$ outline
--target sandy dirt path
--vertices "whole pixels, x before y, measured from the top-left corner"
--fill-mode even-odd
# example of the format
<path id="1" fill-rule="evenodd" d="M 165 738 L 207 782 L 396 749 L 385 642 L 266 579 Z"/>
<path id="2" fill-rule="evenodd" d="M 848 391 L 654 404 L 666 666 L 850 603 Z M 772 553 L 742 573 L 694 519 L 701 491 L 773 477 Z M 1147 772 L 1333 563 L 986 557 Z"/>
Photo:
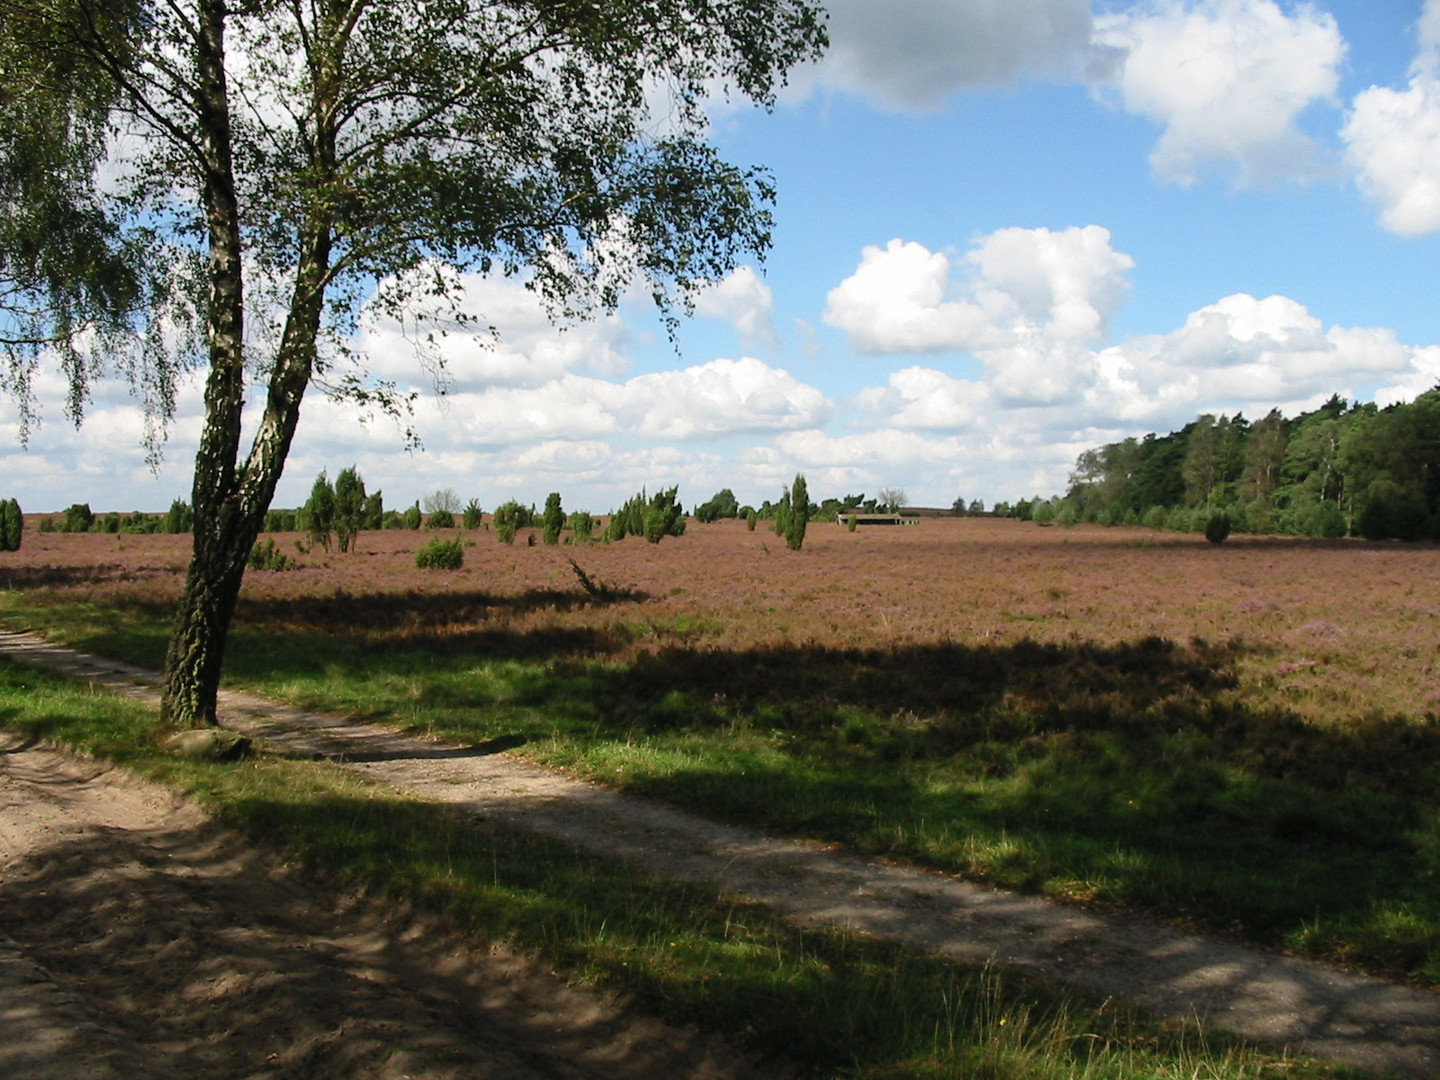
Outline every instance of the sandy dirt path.
<path id="1" fill-rule="evenodd" d="M 1123 918 L 1022 896 L 945 876 L 856 858 L 804 842 L 778 840 L 634 799 L 530 765 L 486 746 L 457 747 L 425 742 L 375 726 L 356 724 L 228 691 L 220 696 L 224 724 L 293 754 L 320 754 L 432 800 L 459 805 L 477 816 L 501 819 L 635 862 L 650 871 L 722 885 L 771 905 L 801 923 L 842 927 L 892 938 L 959 960 L 1018 968 L 1143 1006 L 1165 1015 L 1193 1017 L 1236 1033 L 1370 1070 L 1417 1077 L 1440 1077 L 1440 996 L 1288 957 L 1182 932 L 1138 919 Z M 53 667 L 146 700 L 155 700 L 154 673 L 84 656 L 25 635 L 0 632 L 0 650 L 22 661 Z"/>
<path id="2" fill-rule="evenodd" d="M 434 927 L 313 886 L 167 790 L 118 770 L 0 735 L 0 1075 L 10 1080 L 175 1080 L 290 1077 L 299 1080 L 476 1080 L 723 1080 L 760 1080 L 780 1076 L 708 1037 L 621 1012 L 597 993 L 574 988 L 535 962 L 500 952 L 478 955 Z"/>

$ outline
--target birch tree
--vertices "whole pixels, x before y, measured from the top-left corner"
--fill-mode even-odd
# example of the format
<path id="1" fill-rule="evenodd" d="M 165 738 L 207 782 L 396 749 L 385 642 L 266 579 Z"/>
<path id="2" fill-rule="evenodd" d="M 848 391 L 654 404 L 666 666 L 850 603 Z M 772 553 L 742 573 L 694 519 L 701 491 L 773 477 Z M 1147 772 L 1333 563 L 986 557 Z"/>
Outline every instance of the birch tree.
<path id="1" fill-rule="evenodd" d="M 174 407 L 174 386 L 191 365 L 203 372 L 205 419 L 193 470 L 194 551 L 166 660 L 162 715 L 173 724 L 213 723 L 223 651 L 247 559 L 283 468 L 310 387 L 405 418 L 403 397 L 368 372 L 349 346 L 365 306 L 411 326 L 417 343 L 467 322 L 459 304 L 464 271 L 518 274 L 562 320 L 613 307 L 639 278 L 671 324 L 697 288 L 768 249 L 774 188 L 767 172 L 726 163 L 706 140 L 706 96 L 727 93 L 768 106 L 789 68 L 825 46 L 824 13 L 810 0 L 0 0 L 0 56 L 8 122 L 0 138 L 0 174 L 21 215 L 76 224 L 58 260 L 25 248 L 26 228 L 0 226 L 0 295 L 12 297 L 5 321 L 16 341 L 5 384 L 28 418 L 28 372 L 57 357 L 70 377 L 73 418 L 83 416 L 87 384 L 109 355 L 144 388 L 159 438 Z M 128 339 L 127 348 L 82 352 L 100 331 Z M 35 159 L 65 166 L 60 183 L 32 173 Z M 242 417 L 251 401 L 259 414 L 243 447 Z"/>

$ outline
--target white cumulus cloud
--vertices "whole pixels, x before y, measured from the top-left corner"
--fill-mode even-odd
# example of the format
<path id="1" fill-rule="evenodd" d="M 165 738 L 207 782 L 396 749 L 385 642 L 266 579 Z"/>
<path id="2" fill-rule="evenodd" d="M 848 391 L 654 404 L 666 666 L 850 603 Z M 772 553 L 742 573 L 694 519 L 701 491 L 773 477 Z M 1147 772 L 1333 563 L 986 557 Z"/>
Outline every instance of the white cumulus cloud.
<path id="1" fill-rule="evenodd" d="M 1131 339 L 1097 355 L 1097 380 L 1090 392 L 1093 400 L 1092 422 L 1103 424 L 1181 424 L 1202 411 L 1245 411 L 1255 414 L 1278 406 L 1291 414 L 1319 403 L 1333 393 L 1351 394 L 1389 381 L 1412 382 L 1427 362 L 1428 350 L 1402 344 L 1390 329 L 1327 327 L 1293 298 L 1234 294 L 1191 314 L 1182 327 L 1168 334 Z"/>
<path id="2" fill-rule="evenodd" d="M 704 290 L 695 299 L 695 313 L 702 317 L 718 319 L 727 322 L 736 330 L 742 343 L 748 347 L 764 345 L 775 346 L 778 342 L 772 323 L 773 297 L 770 287 L 752 267 L 744 266 L 735 269 L 723 280 Z"/>
<path id="3" fill-rule="evenodd" d="M 578 368 L 602 375 L 621 375 L 630 364 L 623 351 L 629 333 L 621 317 L 609 313 L 559 329 L 538 295 L 520 280 L 499 275 L 466 274 L 463 278 L 463 295 L 458 309 L 472 321 L 428 342 L 425 329 L 408 329 L 389 318 L 372 314 L 359 341 L 369 370 L 380 376 L 400 380 L 414 380 L 418 371 L 437 357 L 443 362 L 445 383 L 453 391 L 497 385 L 538 386 Z"/>
<path id="4" fill-rule="evenodd" d="M 1335 392 L 1357 395 L 1382 387 L 1397 397 L 1423 390 L 1440 365 L 1440 349 L 1405 346 L 1390 329 L 1328 326 L 1293 298 L 1234 294 L 1194 312 L 1176 330 L 1109 342 L 1111 318 L 1127 297 L 1132 258 L 1114 249 L 1106 229 L 1092 226 L 1062 230 L 1004 229 L 978 239 L 962 258 L 899 239 L 864 250 L 857 270 L 830 292 L 825 321 L 845 332 L 856 350 L 873 354 L 951 354 L 978 360 L 981 374 L 965 378 L 930 365 L 905 367 L 855 396 L 854 405 L 876 425 L 896 431 L 965 433 L 969 437 L 997 431 L 995 416 L 1006 415 L 1024 423 L 995 446 L 1013 446 L 1020 429 L 1062 439 L 1083 431 L 1152 428 L 1181 425 L 1203 410 L 1260 413 L 1278 406 L 1291 412 L 1312 406 Z"/>
<path id="5" fill-rule="evenodd" d="M 857 349 L 872 353 L 914 353 L 964 351 L 997 358 L 1048 343 L 1099 341 L 1106 335 L 1110 318 L 1128 293 L 1127 273 L 1135 265 L 1129 256 L 1112 249 L 1109 230 L 1093 225 L 1062 230 L 1009 228 L 978 239 L 963 259 L 964 278 L 948 254 L 930 251 L 921 244 L 892 239 L 885 248 L 865 247 L 857 270 L 829 293 L 824 322 L 846 332 Z"/>
<path id="6" fill-rule="evenodd" d="M 1150 118 L 1165 128 L 1150 161 L 1158 178 L 1182 184 L 1194 184 L 1207 166 L 1221 162 L 1233 168 L 1236 183 L 1245 184 L 1280 178 L 1305 178 L 1317 172 L 1316 147 L 1298 126 L 1299 115 L 1312 105 L 1333 100 L 1346 45 L 1333 16 L 1303 3 L 1288 13 L 1272 0 L 1154 0 L 1147 4 L 1097 18 L 1096 42 L 1120 55 L 1114 74 L 1119 100 L 1127 111 Z"/>
<path id="7" fill-rule="evenodd" d="M 686 439 L 743 432 L 778 431 L 823 424 L 831 408 L 822 391 L 801 383 L 784 370 L 768 366 L 755 358 L 745 357 L 738 360 L 720 359 L 685 369 L 638 376 L 624 384 L 634 431 L 653 438 Z"/>
<path id="8" fill-rule="evenodd" d="M 858 270 L 829 293 L 824 322 L 844 331 L 858 350 L 873 353 L 918 353 L 978 348 L 991 338 L 1000 313 L 988 311 L 972 298 L 952 298 L 952 262 L 946 254 L 930 251 L 921 244 L 893 239 L 883 248 L 865 247 Z"/>
<path id="9" fill-rule="evenodd" d="M 1408 87 L 1401 91 L 1375 85 L 1357 95 L 1340 136 L 1346 144 L 1346 159 L 1354 170 L 1360 190 L 1379 206 L 1381 226 L 1399 235 L 1417 235 L 1440 230 L 1440 0 L 1427 0 L 1419 25 L 1420 48 Z"/>

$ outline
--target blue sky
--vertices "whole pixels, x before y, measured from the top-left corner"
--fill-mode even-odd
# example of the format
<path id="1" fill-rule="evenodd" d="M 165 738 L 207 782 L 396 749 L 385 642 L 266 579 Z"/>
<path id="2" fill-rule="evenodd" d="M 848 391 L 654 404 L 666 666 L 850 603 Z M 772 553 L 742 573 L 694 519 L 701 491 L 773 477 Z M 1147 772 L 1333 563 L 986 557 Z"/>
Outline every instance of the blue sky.
<path id="1" fill-rule="evenodd" d="M 1440 378 L 1440 0 L 1288 3 L 1275 0 L 1150 0 L 1137 4 L 1057 0 L 837 0 L 831 4 L 833 50 L 821 65 L 798 72 L 773 113 L 715 107 L 712 137 L 732 161 L 769 165 L 780 187 L 774 248 L 761 273 L 746 267 L 708 295 L 681 329 L 678 356 L 643 303 L 559 333 L 514 282 L 472 279 L 470 307 L 500 328 L 499 345 L 451 339 L 446 346 L 453 384 L 441 403 L 391 327 L 373 325 L 362 340 L 375 370 L 421 389 L 415 422 L 426 449 L 406 454 L 400 433 L 384 419 L 367 425 L 318 396 L 308 399 L 277 506 L 302 502 L 316 472 L 352 464 L 397 507 L 445 486 L 490 508 L 510 497 L 538 503 L 557 489 L 568 508 L 605 512 L 639 489 L 678 484 L 688 506 L 725 487 L 758 504 L 802 471 L 815 497 L 901 486 L 914 504 L 948 506 L 958 496 L 993 501 L 1061 490 L 1080 450 L 1132 434 L 1177 428 L 1202 411 L 1297 412 L 1336 393 L 1386 403 L 1411 397 Z M 188 493 L 198 417 L 199 386 L 188 388 L 159 473 L 145 467 L 138 410 L 121 383 L 102 386 L 84 428 L 68 428 L 54 382 L 28 450 L 17 447 L 12 406 L 0 404 L 0 493 L 38 511 L 86 500 L 98 509 L 161 509 Z"/>

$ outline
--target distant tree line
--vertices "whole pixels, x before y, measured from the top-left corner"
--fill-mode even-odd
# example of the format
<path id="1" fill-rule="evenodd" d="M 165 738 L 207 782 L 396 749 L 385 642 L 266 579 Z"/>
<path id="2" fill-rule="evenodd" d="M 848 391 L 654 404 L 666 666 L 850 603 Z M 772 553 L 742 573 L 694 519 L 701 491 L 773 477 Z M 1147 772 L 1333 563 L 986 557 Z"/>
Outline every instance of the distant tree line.
<path id="1" fill-rule="evenodd" d="M 331 480 L 327 469 L 317 474 L 306 502 L 297 509 L 271 508 L 265 516 L 264 533 L 304 533 L 306 542 L 297 541 L 298 550 L 353 551 L 360 532 L 384 529 L 493 529 L 499 542 L 514 543 L 518 531 L 539 529 L 543 544 L 613 542 L 635 535 L 657 544 L 666 536 L 682 536 L 688 522 L 675 485 L 650 494 L 643 489 L 604 519 L 585 511 L 565 512 L 560 493 L 550 492 L 542 512 L 513 499 L 496 506 L 487 525 L 478 499 L 463 502 L 452 488 L 441 488 L 401 511 L 385 507 L 382 491 L 369 492 L 356 466 L 348 466 Z M 731 489 L 725 488 L 694 509 L 694 517 L 703 524 L 725 519 L 745 519 L 752 531 L 762 519 L 793 549 L 801 548 L 809 522 L 833 522 L 849 512 L 898 512 L 907 498 L 900 488 L 882 488 L 875 498 L 856 493 L 812 503 L 804 476 L 799 474 L 775 501 L 766 500 L 757 507 L 740 504 Z M 59 517 L 42 518 L 39 528 L 48 532 L 175 533 L 192 531 L 195 513 L 183 500 L 175 500 L 166 514 L 95 515 L 88 504 L 74 504 Z M 296 564 L 269 540 L 253 547 L 250 564 L 260 569 L 290 569 Z M 0 544 L 7 538 L 4 514 L 5 502 L 0 499 Z M 532 531 L 527 543 L 537 542 Z"/>
<path id="2" fill-rule="evenodd" d="M 166 513 L 159 514 L 136 511 L 124 515 L 114 512 L 95 514 L 87 502 L 72 504 L 60 516 L 48 515 L 40 519 L 36 530 L 45 533 L 81 533 L 90 532 L 116 534 L 177 534 L 190 532 L 193 526 L 193 513 L 188 503 L 176 499 Z"/>
<path id="3" fill-rule="evenodd" d="M 783 489 L 777 501 L 766 500 L 757 507 L 739 504 L 732 490 L 727 487 L 694 508 L 694 516 L 701 524 L 729 518 L 775 522 L 797 506 L 793 486 Z M 805 508 L 808 522 L 833 523 L 842 515 L 857 511 L 864 513 L 895 513 L 905 506 L 907 494 L 900 488 L 882 488 L 877 496 L 868 498 L 863 494 L 848 494 L 840 498 L 830 497 L 818 503 L 810 501 L 807 493 Z"/>
<path id="4" fill-rule="evenodd" d="M 1440 390 L 1423 393 L 1412 402 L 1384 407 L 1348 402 L 1336 394 L 1318 408 L 1289 419 L 1276 409 L 1254 423 L 1242 416 L 1205 414 L 1171 434 L 1130 438 L 1086 451 L 1079 456 L 1065 496 L 997 504 L 995 514 L 1068 524 L 1083 521 L 1203 532 L 1217 518 L 1236 531 L 1323 537 L 1361 536 L 1369 539 L 1440 540 Z"/>

